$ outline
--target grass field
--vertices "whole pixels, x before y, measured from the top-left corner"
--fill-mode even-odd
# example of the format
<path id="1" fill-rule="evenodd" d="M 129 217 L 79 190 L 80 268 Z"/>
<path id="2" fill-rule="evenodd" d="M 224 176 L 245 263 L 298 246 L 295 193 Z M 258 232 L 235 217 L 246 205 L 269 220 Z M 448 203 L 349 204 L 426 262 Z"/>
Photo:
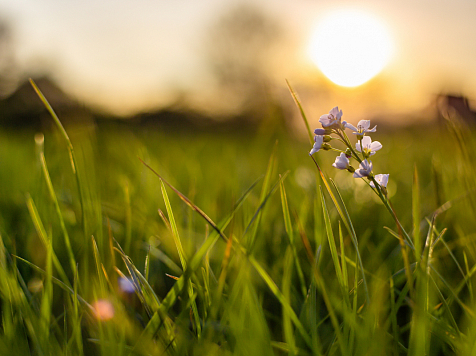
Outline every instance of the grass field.
<path id="1" fill-rule="evenodd" d="M 0 131 L 0 289 L 1 309 L 0 354 L 5 355 L 290 355 L 476 355 L 475 277 L 476 265 L 476 181 L 474 133 L 465 124 L 450 120 L 444 125 L 416 125 L 414 129 L 379 130 L 371 135 L 384 146 L 372 159 L 375 173 L 389 173 L 388 198 L 405 232 L 400 230 L 390 212 L 378 195 L 362 180 L 331 166 L 337 154 L 321 150 L 313 156 L 323 171 L 322 177 L 308 153 L 312 145 L 279 127 L 264 127 L 256 133 L 215 134 L 208 132 L 173 132 L 110 124 L 60 128 L 59 124 L 44 133 Z M 317 119 L 311 119 L 311 128 L 320 126 Z"/>

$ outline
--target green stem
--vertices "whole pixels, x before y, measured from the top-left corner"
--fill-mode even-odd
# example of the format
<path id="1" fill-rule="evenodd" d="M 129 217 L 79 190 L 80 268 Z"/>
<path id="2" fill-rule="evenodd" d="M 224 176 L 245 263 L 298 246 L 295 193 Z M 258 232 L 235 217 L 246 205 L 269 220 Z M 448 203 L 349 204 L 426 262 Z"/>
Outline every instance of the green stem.
<path id="1" fill-rule="evenodd" d="M 383 193 L 379 185 L 372 174 L 367 178 L 374 183 L 375 189 L 373 189 L 387 209 L 396 223 L 398 229 L 400 246 L 401 244 L 402 255 L 404 262 L 405 267 L 405 271 L 410 289 L 410 292 L 413 296 L 413 277 L 411 272 L 410 265 L 407 248 L 405 241 L 406 240 L 409 246 L 414 250 L 414 246 L 409 236 L 401 224 L 397 216 L 395 211 L 388 200 L 387 196 L 383 194 Z M 358 155 L 352 146 L 348 137 L 343 130 L 335 130 L 335 132 L 343 141 L 350 150 L 354 158 L 361 164 L 362 160 Z M 360 140 L 360 146 L 362 151 L 362 139 Z M 366 158 L 363 152 L 362 153 L 362 157 Z"/>

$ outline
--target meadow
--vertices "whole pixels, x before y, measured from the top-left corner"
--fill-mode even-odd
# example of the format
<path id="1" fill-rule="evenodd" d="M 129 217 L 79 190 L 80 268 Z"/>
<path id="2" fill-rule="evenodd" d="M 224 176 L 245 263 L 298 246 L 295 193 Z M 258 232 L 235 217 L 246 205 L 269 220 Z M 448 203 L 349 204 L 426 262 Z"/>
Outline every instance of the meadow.
<path id="1" fill-rule="evenodd" d="M 351 173 L 331 167 L 337 153 L 321 150 L 313 155 L 321 170 L 308 155 L 313 142 L 268 122 L 255 132 L 170 131 L 113 124 L 65 126 L 52 114 L 52 127 L 44 132 L 0 130 L 0 289 L 1 311 L 0 351 L 2 355 L 451 355 L 476 355 L 475 277 L 476 265 L 476 176 L 474 131 L 455 116 L 441 123 L 416 123 L 410 128 L 379 129 L 370 135 L 384 146 L 372 158 L 375 173 L 390 174 L 384 201 L 363 179 L 354 179 Z M 317 118 L 307 118 L 311 129 L 321 127 Z M 334 139 L 331 146 L 342 147 Z"/>

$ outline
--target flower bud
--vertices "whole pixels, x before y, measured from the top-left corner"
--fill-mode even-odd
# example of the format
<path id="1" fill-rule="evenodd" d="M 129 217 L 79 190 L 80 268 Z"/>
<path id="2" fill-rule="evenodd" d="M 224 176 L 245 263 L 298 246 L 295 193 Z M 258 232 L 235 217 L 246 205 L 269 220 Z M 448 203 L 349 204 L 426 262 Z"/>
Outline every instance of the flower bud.
<path id="1" fill-rule="evenodd" d="M 347 148 L 345 152 L 345 154 L 347 158 L 351 158 L 352 156 L 352 152 L 350 148 Z"/>
<path id="2" fill-rule="evenodd" d="M 348 171 L 351 173 L 355 172 L 355 168 L 350 165 L 348 165 L 347 170 Z"/>
<path id="3" fill-rule="evenodd" d="M 321 149 L 325 150 L 326 151 L 331 150 L 332 148 L 332 146 L 327 143 L 323 143 L 321 147 Z"/>
<path id="4" fill-rule="evenodd" d="M 314 134 L 317 135 L 323 135 L 327 134 L 327 130 L 319 128 L 318 128 L 314 130 Z"/>
<path id="5" fill-rule="evenodd" d="M 333 138 L 329 135 L 325 135 L 323 138 L 323 142 L 330 142 L 332 139 Z"/>

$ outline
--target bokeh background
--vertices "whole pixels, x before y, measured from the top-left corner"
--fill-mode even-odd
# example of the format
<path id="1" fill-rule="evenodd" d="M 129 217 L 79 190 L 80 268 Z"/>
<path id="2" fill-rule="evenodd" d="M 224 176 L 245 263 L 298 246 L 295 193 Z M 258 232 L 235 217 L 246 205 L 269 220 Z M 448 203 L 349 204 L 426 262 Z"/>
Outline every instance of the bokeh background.
<path id="1" fill-rule="evenodd" d="M 471 0 L 443 1 L 353 1 L 269 0 L 252 1 L 185 0 L 172 2 L 160 0 L 118 1 L 0 0 L 0 95 L 4 99 L 11 95 L 30 77 L 46 79 L 82 107 L 86 107 L 99 114 L 127 118 L 143 113 L 166 110 L 186 112 L 221 120 L 245 116 L 257 120 L 264 119 L 272 107 L 286 110 L 286 122 L 291 123 L 296 117 L 285 82 L 286 78 L 300 95 L 312 121 L 338 104 L 343 110 L 347 120 L 370 118 L 397 123 L 407 123 L 413 119 L 424 120 L 435 119 L 437 102 L 442 94 L 458 98 L 456 104 L 470 109 L 476 96 L 476 24 L 476 3 Z M 339 87 L 328 80 L 311 60 L 309 53 L 310 40 L 314 29 L 328 12 L 340 8 L 358 9 L 368 12 L 384 23 L 393 41 L 394 53 L 384 70 L 364 85 L 354 88 Z"/>

